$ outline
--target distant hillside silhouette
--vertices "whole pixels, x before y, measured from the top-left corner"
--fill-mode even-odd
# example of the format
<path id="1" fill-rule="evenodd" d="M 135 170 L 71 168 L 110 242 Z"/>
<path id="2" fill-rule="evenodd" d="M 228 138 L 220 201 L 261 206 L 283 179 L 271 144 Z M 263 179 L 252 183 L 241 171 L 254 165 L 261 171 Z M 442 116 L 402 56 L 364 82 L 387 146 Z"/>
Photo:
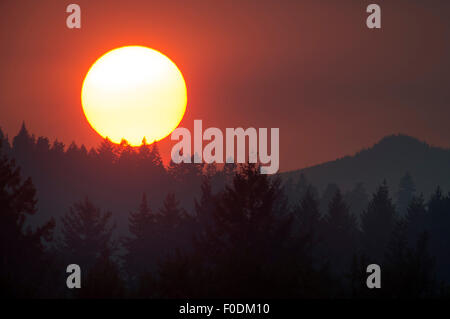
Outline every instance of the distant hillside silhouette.
<path id="1" fill-rule="evenodd" d="M 399 134 L 385 137 L 373 146 L 358 152 L 352 156 L 348 156 L 318 165 L 280 174 L 284 180 L 291 178 L 295 180 L 302 174 L 313 184 L 322 191 L 330 183 L 335 183 L 344 190 L 352 188 L 356 183 L 363 182 L 367 190 L 371 193 L 385 179 L 390 186 L 396 189 L 403 175 L 409 172 L 418 188 L 418 193 L 422 192 L 427 196 L 435 190 L 436 185 L 440 185 L 444 191 L 448 191 L 450 187 L 450 149 L 446 149 L 432 146 L 413 137 Z"/>

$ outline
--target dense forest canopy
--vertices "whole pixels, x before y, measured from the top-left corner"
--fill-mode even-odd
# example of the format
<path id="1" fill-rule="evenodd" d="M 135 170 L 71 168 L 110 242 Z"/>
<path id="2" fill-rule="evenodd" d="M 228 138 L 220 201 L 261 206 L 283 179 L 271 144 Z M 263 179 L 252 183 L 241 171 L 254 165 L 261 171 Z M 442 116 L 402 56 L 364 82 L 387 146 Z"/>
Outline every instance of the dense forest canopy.
<path id="1" fill-rule="evenodd" d="M 450 197 L 437 183 L 430 194 L 422 195 L 413 170 L 401 173 L 398 184 L 393 185 L 379 173 L 377 186 L 367 188 L 363 179 L 345 188 L 332 179 L 318 188 L 305 170 L 287 177 L 260 175 L 257 164 L 215 166 L 202 164 L 163 164 L 156 144 L 132 147 L 123 141 L 119 146 L 106 139 L 96 148 L 88 150 L 73 143 L 67 147 L 57 140 L 52 143 L 46 138 L 30 135 L 24 124 L 19 134 L 10 141 L 0 132 L 0 181 L 1 255 L 3 259 L 0 270 L 2 295 L 21 297 L 62 297 L 77 298 L 118 297 L 168 298 L 221 297 L 285 297 L 289 298 L 382 297 L 449 297 L 450 257 L 447 248 L 450 243 Z M 379 264 L 383 270 L 383 290 L 370 290 L 365 286 L 366 266 L 371 263 Z M 66 265 L 76 262 L 83 270 L 82 289 L 70 290 L 65 287 Z M 366 156 L 367 150 L 354 157 Z M 426 146 L 434 154 L 442 154 Z M 437 169 L 431 161 L 426 164 Z"/>

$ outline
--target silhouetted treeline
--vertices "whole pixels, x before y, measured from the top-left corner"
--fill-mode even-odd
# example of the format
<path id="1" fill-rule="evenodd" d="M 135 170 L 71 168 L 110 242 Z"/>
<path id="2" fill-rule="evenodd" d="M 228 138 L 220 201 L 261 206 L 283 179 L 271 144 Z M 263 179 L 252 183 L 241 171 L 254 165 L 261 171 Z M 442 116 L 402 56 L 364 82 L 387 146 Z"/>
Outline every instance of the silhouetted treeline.
<path id="1" fill-rule="evenodd" d="M 122 298 L 193 298 L 197 297 L 332 298 L 440 298 L 449 296 L 450 272 L 450 255 L 447 248 L 450 243 L 450 196 L 437 187 L 430 199 L 417 194 L 412 175 L 406 172 L 397 190 L 392 192 L 384 180 L 370 197 L 361 182 L 344 192 L 333 182 L 320 191 L 301 174 L 298 179 L 283 182 L 276 176 L 261 175 L 256 164 L 228 165 L 220 169 L 213 165 L 187 164 L 163 166 L 156 144 L 132 148 L 124 142 L 119 146 L 105 140 L 98 149 L 87 150 L 72 144 L 67 150 L 57 141 L 51 147 L 44 137 L 36 139 L 23 128 L 11 145 L 0 133 L 0 196 L 1 254 L 0 277 L 2 295 L 7 297 Z M 14 161 L 13 156 L 21 159 L 38 180 L 54 192 L 45 196 L 57 203 L 49 213 L 40 204 L 39 186 L 35 189 L 33 180 L 24 178 Z M 366 266 L 373 263 L 380 264 L 382 272 L 382 289 L 368 289 L 366 285 Z M 66 288 L 66 266 L 73 263 L 80 265 L 82 272 L 82 289 Z M 27 222 L 32 215 L 42 215 L 36 219 L 27 228 Z M 130 202 L 134 203 L 123 209 L 124 203 Z"/>
<path id="2" fill-rule="evenodd" d="M 166 168 L 163 164 L 157 143 L 150 145 L 144 140 L 140 147 L 132 147 L 124 140 L 119 146 L 106 139 L 96 148 L 87 149 L 84 145 L 78 147 L 74 142 L 67 146 L 57 140 L 51 142 L 45 137 L 36 137 L 28 132 L 24 123 L 18 134 L 10 141 L 0 132 L 0 137 L 3 141 L 4 153 L 13 158 L 22 169 L 24 176 L 31 176 L 38 191 L 39 201 L 38 205 L 39 215 L 29 220 L 32 225 L 38 225 L 52 217 L 60 218 L 67 209 L 69 203 L 73 203 L 87 196 L 95 198 L 96 203 L 105 209 L 113 212 L 117 225 L 117 231 L 123 235 L 127 233 L 127 215 L 119 212 L 126 212 L 139 201 L 143 193 L 151 194 L 152 204 L 160 207 L 167 193 L 172 192 L 185 208 L 192 209 L 193 203 L 192 198 L 199 193 L 202 175 L 207 174 L 213 176 L 214 187 L 221 188 L 233 174 L 228 164 L 225 170 L 217 170 L 215 165 L 193 164 L 176 164 L 170 163 Z"/>

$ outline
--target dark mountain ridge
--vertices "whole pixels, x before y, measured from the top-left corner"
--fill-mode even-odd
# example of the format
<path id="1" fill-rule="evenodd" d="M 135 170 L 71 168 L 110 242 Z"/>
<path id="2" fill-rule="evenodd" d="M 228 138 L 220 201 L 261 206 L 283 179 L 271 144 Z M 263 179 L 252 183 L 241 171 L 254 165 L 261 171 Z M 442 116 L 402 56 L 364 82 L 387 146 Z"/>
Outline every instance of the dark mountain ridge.
<path id="1" fill-rule="evenodd" d="M 349 189 L 359 182 L 363 182 L 367 190 L 371 192 L 381 183 L 386 180 L 391 189 L 395 190 L 402 176 L 409 172 L 418 188 L 417 192 L 423 192 L 427 197 L 439 184 L 445 192 L 450 189 L 450 149 L 432 146 L 416 138 L 401 134 L 384 137 L 370 148 L 364 149 L 351 156 L 347 156 L 318 165 L 280 174 L 283 179 L 297 179 L 301 173 L 305 175 L 310 182 L 322 190 L 330 183 L 335 183 L 345 190 Z"/>

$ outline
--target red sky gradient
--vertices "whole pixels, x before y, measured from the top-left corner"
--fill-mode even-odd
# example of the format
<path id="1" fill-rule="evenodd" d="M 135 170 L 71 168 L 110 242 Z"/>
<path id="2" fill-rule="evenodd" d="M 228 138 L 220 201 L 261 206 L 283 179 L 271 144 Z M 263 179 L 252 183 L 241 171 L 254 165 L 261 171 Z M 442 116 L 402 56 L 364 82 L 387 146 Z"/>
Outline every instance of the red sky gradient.
<path id="1" fill-rule="evenodd" d="M 191 128 L 195 119 L 203 119 L 203 127 L 280 127 L 280 170 L 290 170 L 331 160 L 369 146 L 387 134 L 403 133 L 418 137 L 435 145 L 450 147 L 450 90 L 449 86 L 450 68 L 450 1 L 426 0 L 367 1 L 355 0 L 266 1 L 262 0 L 197 1 L 99 0 L 47 1 L 1 0 L 0 5 L 0 128 L 11 136 L 16 134 L 23 119 L 34 134 L 61 140 L 67 145 L 72 141 L 89 146 L 97 145 L 100 139 L 87 122 L 82 111 L 80 96 L 82 81 L 92 63 L 102 54 L 117 47 L 134 44 L 147 46 L 161 51 L 176 63 L 184 75 L 188 89 L 188 107 L 181 126 Z M 365 24 L 366 6 L 374 2 L 382 6 L 382 30 L 368 30 Z M 80 4 L 82 12 L 82 30 L 69 30 L 66 26 L 66 6 L 70 3 Z M 173 143 L 169 138 L 160 143 L 163 155 L 167 156 Z"/>

